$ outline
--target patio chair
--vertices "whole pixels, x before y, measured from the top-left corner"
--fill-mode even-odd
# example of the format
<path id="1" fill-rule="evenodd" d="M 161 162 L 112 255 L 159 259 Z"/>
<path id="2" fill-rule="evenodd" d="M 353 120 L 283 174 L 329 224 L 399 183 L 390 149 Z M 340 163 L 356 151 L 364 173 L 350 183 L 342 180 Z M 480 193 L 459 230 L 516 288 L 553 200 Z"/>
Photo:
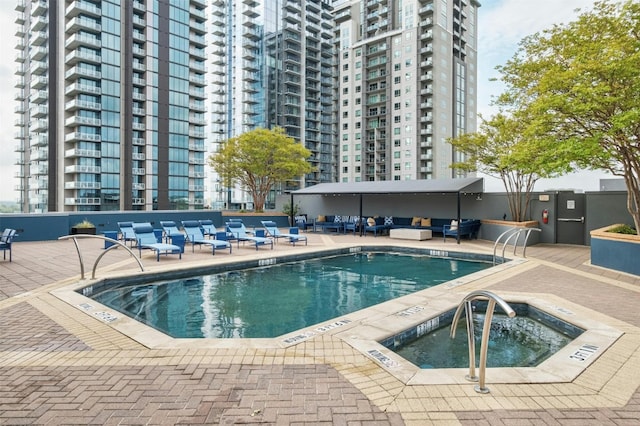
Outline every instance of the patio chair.
<path id="1" fill-rule="evenodd" d="M 139 256 L 141 257 L 143 248 L 153 250 L 156 254 L 157 262 L 160 258 L 160 254 L 178 254 L 181 260 L 182 249 L 178 245 L 168 244 L 159 242 L 159 237 L 157 237 L 152 226 L 146 223 L 144 224 L 134 224 L 133 229 L 139 250 Z"/>
<path id="2" fill-rule="evenodd" d="M 256 250 L 258 250 L 259 246 L 264 245 L 270 244 L 273 250 L 273 240 L 272 238 L 256 236 L 250 236 L 247 232 L 246 228 L 242 222 L 227 222 L 226 224 L 227 232 L 231 234 L 233 238 L 237 240 L 239 247 L 240 242 L 252 242 L 255 246 Z"/>
<path id="3" fill-rule="evenodd" d="M 118 227 L 120 231 L 122 240 L 126 245 L 127 241 L 131 242 L 130 246 L 133 247 L 133 243 L 137 240 L 133 228 L 133 222 L 117 222 Z"/>
<path id="4" fill-rule="evenodd" d="M 163 230 L 164 235 L 165 239 L 165 242 L 168 242 L 171 237 L 178 235 L 184 235 L 179 229 L 177 225 L 174 221 L 160 221 L 160 224 Z"/>
<path id="5" fill-rule="evenodd" d="M 274 221 L 261 221 L 262 224 L 266 231 L 267 236 L 274 238 L 277 244 L 278 238 L 288 238 L 290 243 L 292 243 L 295 247 L 295 243 L 299 241 L 304 241 L 306 246 L 308 242 L 306 236 L 301 235 L 297 233 L 281 233 Z M 296 230 L 299 228 L 293 228 Z"/>
<path id="6" fill-rule="evenodd" d="M 199 220 L 199 223 L 203 230 L 205 237 L 207 236 L 211 237 L 215 237 L 217 232 L 218 232 L 212 220 Z"/>
<path id="7" fill-rule="evenodd" d="M 12 240 L 16 235 L 16 230 L 8 228 L 6 228 L 0 237 L 0 248 L 3 252 L 3 259 L 6 260 L 6 251 L 9 251 L 9 257 L 10 263 L 12 260 Z"/>
<path id="8" fill-rule="evenodd" d="M 207 245 L 211 247 L 213 256 L 215 253 L 216 249 L 229 249 L 230 254 L 232 251 L 232 244 L 224 239 L 207 239 L 199 222 L 195 220 L 191 221 L 182 221 L 182 225 L 187 236 L 187 240 L 192 246 L 192 251 L 194 251 L 196 245 L 202 247 L 202 245 Z"/>

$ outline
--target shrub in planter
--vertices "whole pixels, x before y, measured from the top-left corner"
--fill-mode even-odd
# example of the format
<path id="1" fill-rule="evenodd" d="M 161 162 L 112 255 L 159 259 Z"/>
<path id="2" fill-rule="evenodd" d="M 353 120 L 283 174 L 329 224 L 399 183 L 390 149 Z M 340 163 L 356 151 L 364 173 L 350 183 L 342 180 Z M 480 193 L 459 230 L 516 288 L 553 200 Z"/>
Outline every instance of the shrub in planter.
<path id="1" fill-rule="evenodd" d="M 71 235 L 81 234 L 85 234 L 96 235 L 96 228 L 94 224 L 86 219 L 72 226 L 71 231 Z"/>

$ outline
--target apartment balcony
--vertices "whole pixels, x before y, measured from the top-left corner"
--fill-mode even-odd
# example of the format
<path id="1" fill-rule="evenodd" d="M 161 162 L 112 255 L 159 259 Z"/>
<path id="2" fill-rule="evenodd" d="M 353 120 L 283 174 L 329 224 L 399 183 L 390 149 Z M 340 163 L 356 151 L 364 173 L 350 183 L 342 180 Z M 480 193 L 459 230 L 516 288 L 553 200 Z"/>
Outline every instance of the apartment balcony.
<path id="1" fill-rule="evenodd" d="M 145 203 L 145 198 L 132 198 L 132 205 L 144 205 Z"/>
<path id="2" fill-rule="evenodd" d="M 87 197 L 85 198 L 65 198 L 65 205 L 99 205 L 102 203 L 101 202 L 100 198 Z"/>
<path id="3" fill-rule="evenodd" d="M 72 189 L 70 190 L 79 189 L 94 189 L 98 190 L 101 189 L 101 183 L 99 182 L 95 182 L 73 181 L 68 181 L 70 182 L 65 182 L 65 189 Z"/>
<path id="4" fill-rule="evenodd" d="M 29 130 L 32 132 L 44 132 L 48 130 L 48 124 L 49 124 L 48 120 L 44 119 L 38 119 L 30 122 Z"/>
<path id="5" fill-rule="evenodd" d="M 196 129 L 190 129 L 188 133 L 189 137 L 196 138 L 203 138 L 205 137 L 205 133 L 204 130 Z"/>
<path id="6" fill-rule="evenodd" d="M 144 146 L 146 143 L 145 139 L 143 138 L 132 138 L 132 144 L 138 146 Z"/>
<path id="7" fill-rule="evenodd" d="M 189 123 L 191 124 L 200 125 L 204 126 L 206 123 L 206 121 L 204 117 L 196 115 L 190 115 L 189 118 Z"/>
<path id="8" fill-rule="evenodd" d="M 48 64 L 44 61 L 32 61 L 30 65 L 30 70 L 31 74 L 35 75 L 39 75 L 46 74 L 48 71 Z"/>
<path id="9" fill-rule="evenodd" d="M 132 154 L 132 159 L 138 161 L 143 161 L 147 158 L 146 157 L 145 153 L 139 152 L 135 152 L 133 153 Z"/>
<path id="10" fill-rule="evenodd" d="M 132 94 L 132 99 L 139 101 L 145 101 L 146 99 L 145 94 L 142 92 L 134 91 Z"/>
<path id="11" fill-rule="evenodd" d="M 37 61 L 42 60 L 47 57 L 48 53 L 48 47 L 44 47 L 40 46 L 42 47 L 36 47 L 31 49 L 29 53 L 30 55 L 30 59 L 33 60 Z"/>
<path id="12" fill-rule="evenodd" d="M 144 43 L 146 41 L 146 37 L 144 33 L 140 31 L 133 31 L 132 34 L 134 40 L 140 42 Z"/>
<path id="13" fill-rule="evenodd" d="M 146 79 L 139 77 L 134 77 L 132 78 L 132 82 L 134 85 L 141 86 L 145 86 L 146 84 Z"/>
<path id="14" fill-rule="evenodd" d="M 35 194 L 28 196 L 29 204 L 33 205 L 46 204 L 47 204 L 48 196 L 45 192 L 44 194 Z"/>
<path id="15" fill-rule="evenodd" d="M 30 116 L 33 120 L 34 119 L 42 118 L 47 116 L 49 110 L 47 105 L 38 105 L 36 106 L 31 108 L 30 111 Z"/>
<path id="16" fill-rule="evenodd" d="M 146 20 L 138 15 L 133 15 L 132 21 L 135 27 L 142 27 L 142 29 L 146 28 Z"/>
<path id="17" fill-rule="evenodd" d="M 101 33 L 101 25 L 95 21 L 91 19 L 80 17 L 75 17 L 68 22 L 64 30 L 68 33 L 79 32 L 77 31 L 84 30 L 90 32 Z"/>
<path id="18" fill-rule="evenodd" d="M 132 129 L 134 130 L 141 131 L 145 131 L 146 127 L 146 126 L 144 123 L 140 122 L 133 122 L 132 125 Z"/>
<path id="19" fill-rule="evenodd" d="M 101 64 L 103 58 L 99 54 L 92 52 L 83 51 L 75 50 L 67 55 L 65 58 L 65 63 L 69 65 L 74 65 L 79 62 L 86 62 L 96 64 Z"/>
<path id="20" fill-rule="evenodd" d="M 205 89 L 192 87 L 189 91 L 189 95 L 195 98 L 199 98 L 204 99 L 205 97 L 205 91 L 203 90 Z"/>
<path id="21" fill-rule="evenodd" d="M 65 135 L 65 142 L 87 141 L 90 142 L 101 142 L 101 135 L 97 134 L 82 132 L 73 132 Z"/>
<path id="22" fill-rule="evenodd" d="M 80 173 L 101 174 L 101 167 L 99 166 L 83 165 L 70 165 L 72 166 L 67 166 L 64 171 L 69 174 Z"/>
<path id="23" fill-rule="evenodd" d="M 433 19 L 431 18 L 427 18 L 420 21 L 419 26 L 424 28 L 425 27 L 429 28 L 433 26 Z"/>
<path id="24" fill-rule="evenodd" d="M 189 158 L 189 164 L 196 165 L 202 165 L 206 164 L 206 160 L 203 158 L 199 158 L 191 157 L 193 158 Z"/>
<path id="25" fill-rule="evenodd" d="M 90 126 L 94 126 L 98 127 L 101 126 L 101 119 L 97 118 L 87 117 L 75 115 L 77 116 L 68 117 L 65 121 L 65 125 L 70 127 L 84 125 Z"/>
<path id="26" fill-rule="evenodd" d="M 143 57 L 147 56 L 146 55 L 146 49 L 136 45 L 135 44 L 132 48 L 132 52 L 134 56 Z"/>
<path id="27" fill-rule="evenodd" d="M 132 174 L 135 175 L 140 176 L 145 175 L 145 168 L 132 168 Z"/>
<path id="28" fill-rule="evenodd" d="M 206 59 L 206 54 L 205 49 L 199 48 L 190 48 L 189 50 L 189 54 L 193 57 L 204 60 Z"/>
<path id="29" fill-rule="evenodd" d="M 433 75 L 432 71 L 428 71 L 420 76 L 420 81 L 426 82 L 430 82 L 433 81 Z"/>
<path id="30" fill-rule="evenodd" d="M 424 55 L 429 55 L 433 53 L 433 48 L 431 44 L 430 44 L 426 46 L 425 46 L 420 49 L 420 53 Z"/>
<path id="31" fill-rule="evenodd" d="M 203 88 L 206 84 L 205 76 L 201 75 L 194 74 L 189 76 L 189 81 L 194 84 L 199 86 L 203 86 Z"/>
<path id="32" fill-rule="evenodd" d="M 41 134 L 37 135 L 32 135 L 30 138 L 30 146 L 32 147 L 43 146 L 47 146 L 48 144 L 48 138 L 47 134 Z"/>
<path id="33" fill-rule="evenodd" d="M 73 1 L 66 9 L 65 13 L 68 18 L 72 18 L 81 15 L 87 15 L 95 17 L 100 18 L 102 13 L 100 8 L 93 4 L 88 2 L 79 0 L 80 1 Z"/>
<path id="34" fill-rule="evenodd" d="M 432 30 L 428 30 L 420 35 L 420 40 L 425 41 L 425 40 L 429 41 L 433 39 L 433 34 Z"/>
<path id="35" fill-rule="evenodd" d="M 133 1 L 133 6 L 134 10 L 141 12 L 145 12 L 146 10 L 146 8 L 144 2 L 136 0 Z"/>
<path id="36" fill-rule="evenodd" d="M 48 22 L 48 17 L 44 16 L 39 16 L 34 18 L 32 15 L 31 27 L 30 28 L 31 32 L 35 32 L 44 30 L 48 26 L 49 20 Z"/>
<path id="37" fill-rule="evenodd" d="M 193 32 L 189 34 L 189 41 L 195 46 L 200 48 L 204 48 L 206 45 L 206 41 L 204 36 Z"/>
<path id="38" fill-rule="evenodd" d="M 65 104 L 65 111 L 71 112 L 79 109 L 91 110 L 98 111 L 102 108 L 100 103 L 81 100 L 77 98 L 69 101 Z"/>
<path id="39" fill-rule="evenodd" d="M 67 38 L 65 45 L 66 49 L 75 49 L 81 46 L 89 47 L 99 49 L 103 46 L 102 45 L 101 40 L 96 37 L 81 33 L 75 33 Z"/>
<path id="40" fill-rule="evenodd" d="M 40 175 L 47 175 L 48 173 L 48 165 L 46 164 L 31 164 L 29 167 L 29 171 L 31 176 Z"/>
<path id="41" fill-rule="evenodd" d="M 193 61 L 193 60 L 189 62 L 189 66 L 190 70 L 194 71 L 198 71 L 205 72 L 206 70 L 205 62 L 203 61 Z"/>
<path id="42" fill-rule="evenodd" d="M 190 178 L 203 178 L 205 177 L 205 173 L 203 172 L 189 171 L 188 176 Z"/>
<path id="43" fill-rule="evenodd" d="M 88 158 L 100 158 L 102 153 L 98 150 L 82 149 L 73 148 L 75 149 L 69 149 L 65 151 L 65 158 L 90 157 Z"/>
<path id="44" fill-rule="evenodd" d="M 432 123 L 433 121 L 433 117 L 431 113 L 429 113 L 420 117 L 420 122 L 425 123 Z"/>
<path id="45" fill-rule="evenodd" d="M 432 100 L 428 100 L 427 102 L 424 102 L 420 104 L 420 108 L 423 109 L 431 109 L 433 108 L 433 104 Z"/>
<path id="46" fill-rule="evenodd" d="M 30 151 L 30 160 L 33 161 L 46 161 L 48 158 L 48 149 L 43 149 L 39 148 L 41 149 L 35 149 Z"/>
<path id="47" fill-rule="evenodd" d="M 98 80 L 101 79 L 102 76 L 100 71 L 89 69 L 82 67 L 78 66 L 74 66 L 65 73 L 65 79 L 70 80 L 74 80 L 81 77 L 85 77 Z"/>
<path id="48" fill-rule="evenodd" d="M 48 40 L 48 34 L 44 31 L 41 31 L 30 34 L 30 44 L 33 46 L 40 46 L 45 45 Z"/>
<path id="49" fill-rule="evenodd" d="M 134 190 L 141 191 L 146 189 L 146 187 L 145 183 L 133 183 L 132 185 L 132 189 Z"/>

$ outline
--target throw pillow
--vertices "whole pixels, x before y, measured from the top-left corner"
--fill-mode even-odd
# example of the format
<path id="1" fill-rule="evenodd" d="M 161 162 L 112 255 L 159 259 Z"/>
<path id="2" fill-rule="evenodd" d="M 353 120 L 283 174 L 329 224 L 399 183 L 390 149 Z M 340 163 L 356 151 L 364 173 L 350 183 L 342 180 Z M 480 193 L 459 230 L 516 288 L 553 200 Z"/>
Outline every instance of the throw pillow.
<path id="1" fill-rule="evenodd" d="M 431 218 L 422 218 L 420 222 L 420 226 L 425 227 L 430 227 L 431 225 Z"/>
<path id="2" fill-rule="evenodd" d="M 334 219 L 334 223 L 339 223 L 343 220 L 342 219 L 340 215 L 336 215 Z"/>
<path id="3" fill-rule="evenodd" d="M 319 215 L 317 218 L 318 223 L 319 222 L 323 222 L 326 221 L 326 217 L 323 215 Z"/>
<path id="4" fill-rule="evenodd" d="M 389 216 L 388 216 L 384 218 L 384 225 L 393 225 L 393 217 Z"/>
<path id="5" fill-rule="evenodd" d="M 417 217 L 413 217 L 411 224 L 411 226 L 420 226 L 421 220 L 423 218 Z"/>
<path id="6" fill-rule="evenodd" d="M 376 223 L 374 218 L 372 217 L 371 217 L 367 219 L 367 225 L 370 226 L 375 226 Z"/>
<path id="7" fill-rule="evenodd" d="M 452 220 L 451 223 L 450 230 L 454 231 L 458 229 L 458 224 L 457 220 Z"/>

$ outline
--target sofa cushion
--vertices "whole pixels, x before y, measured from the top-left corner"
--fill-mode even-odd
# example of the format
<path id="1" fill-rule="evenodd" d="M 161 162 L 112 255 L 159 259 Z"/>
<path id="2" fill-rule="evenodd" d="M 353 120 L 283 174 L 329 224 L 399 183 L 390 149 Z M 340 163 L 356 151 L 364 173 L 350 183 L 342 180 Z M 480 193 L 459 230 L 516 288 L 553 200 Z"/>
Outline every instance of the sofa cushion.
<path id="1" fill-rule="evenodd" d="M 450 230 L 454 231 L 458 229 L 458 221 L 456 220 L 452 220 L 450 224 Z"/>
<path id="2" fill-rule="evenodd" d="M 431 219 L 429 218 L 422 218 L 420 224 L 421 227 L 430 227 L 431 225 Z"/>
<path id="3" fill-rule="evenodd" d="M 369 217 L 367 220 L 367 225 L 370 226 L 375 226 L 376 222 L 374 218 L 373 217 Z"/>
<path id="4" fill-rule="evenodd" d="M 411 226 L 420 226 L 422 218 L 420 217 L 413 217 L 411 222 Z"/>
<path id="5" fill-rule="evenodd" d="M 317 218 L 317 222 L 322 222 L 326 221 L 326 217 L 323 215 L 319 215 Z"/>

